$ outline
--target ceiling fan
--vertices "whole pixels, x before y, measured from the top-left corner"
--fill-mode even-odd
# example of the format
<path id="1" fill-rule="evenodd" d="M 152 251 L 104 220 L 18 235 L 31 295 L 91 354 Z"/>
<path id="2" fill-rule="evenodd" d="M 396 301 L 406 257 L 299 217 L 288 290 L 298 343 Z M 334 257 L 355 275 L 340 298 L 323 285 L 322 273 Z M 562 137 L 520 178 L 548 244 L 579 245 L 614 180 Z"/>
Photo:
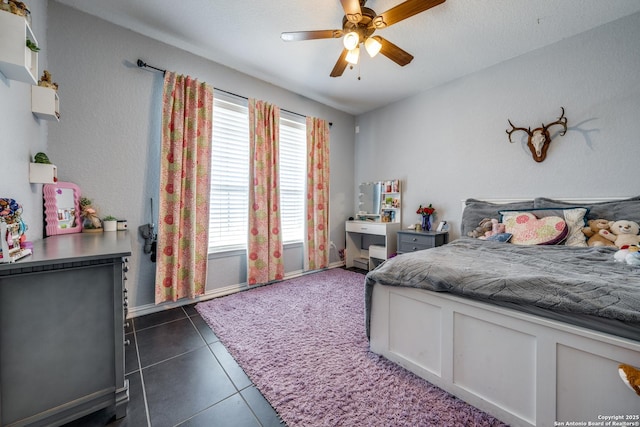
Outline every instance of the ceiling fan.
<path id="1" fill-rule="evenodd" d="M 347 65 L 357 63 L 359 56 L 359 47 L 362 42 L 371 58 L 379 52 L 401 66 L 409 64 L 414 57 L 410 54 L 389 41 L 377 35 L 372 35 L 376 30 L 385 28 L 440 4 L 446 0 L 407 0 L 380 14 L 371 9 L 363 6 L 367 0 L 340 0 L 345 13 L 342 22 L 342 29 L 287 32 L 280 34 L 283 41 L 298 41 L 318 39 L 337 38 L 343 37 L 344 48 L 330 75 L 332 77 L 338 77 L 342 75 Z"/>

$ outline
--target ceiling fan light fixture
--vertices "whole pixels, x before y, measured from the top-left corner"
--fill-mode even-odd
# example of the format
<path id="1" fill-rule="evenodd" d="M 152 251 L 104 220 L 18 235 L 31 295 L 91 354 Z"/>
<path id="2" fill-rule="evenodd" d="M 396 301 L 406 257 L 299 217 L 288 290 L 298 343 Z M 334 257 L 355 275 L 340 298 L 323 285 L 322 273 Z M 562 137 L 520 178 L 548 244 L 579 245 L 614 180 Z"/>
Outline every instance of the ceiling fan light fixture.
<path id="1" fill-rule="evenodd" d="M 348 51 L 346 58 L 345 58 L 347 62 L 354 65 L 358 63 L 359 56 L 360 50 L 357 46 L 353 49 Z"/>
<path id="2" fill-rule="evenodd" d="M 337 61 L 329 75 L 333 77 L 341 76 L 347 67 L 358 63 L 360 52 L 360 44 L 364 44 L 369 55 L 373 57 L 379 53 L 403 68 L 415 58 L 411 54 L 382 37 L 373 35 L 376 30 L 388 27 L 445 2 L 447 0 L 393 0 L 400 3 L 382 13 L 377 13 L 372 9 L 365 6 L 366 0 L 339 0 L 345 14 L 342 18 L 342 25 L 337 29 L 302 31 L 283 33 L 281 37 L 285 41 L 289 41 L 342 38 L 344 47 L 341 51 Z M 1 3 L 7 0 L 0 0 Z"/>
<path id="3" fill-rule="evenodd" d="M 369 37 L 364 41 L 365 48 L 367 52 L 372 58 L 374 57 L 380 52 L 382 45 L 380 42 L 373 37 Z"/>
<path id="4" fill-rule="evenodd" d="M 359 35 L 356 31 L 351 31 L 346 34 L 343 39 L 343 44 L 346 49 L 351 51 L 357 47 L 360 41 L 359 39 Z"/>

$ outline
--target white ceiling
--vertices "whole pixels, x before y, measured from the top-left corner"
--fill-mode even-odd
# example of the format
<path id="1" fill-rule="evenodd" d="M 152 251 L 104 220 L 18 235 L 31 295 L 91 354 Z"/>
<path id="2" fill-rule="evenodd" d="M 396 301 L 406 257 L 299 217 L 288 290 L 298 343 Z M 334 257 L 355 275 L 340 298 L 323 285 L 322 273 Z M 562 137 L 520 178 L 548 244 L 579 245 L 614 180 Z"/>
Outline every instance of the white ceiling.
<path id="1" fill-rule="evenodd" d="M 371 58 L 363 52 L 359 65 L 345 71 L 342 77 L 333 78 L 329 75 L 342 50 L 342 39 L 283 42 L 280 37 L 281 32 L 310 30 L 341 29 L 344 12 L 339 0 L 134 0 L 55 0 L 62 3 L 163 42 L 180 48 L 351 114 L 360 114 L 566 38 L 639 11 L 639 0 L 451 0 L 375 33 L 413 54 L 415 59 L 403 68 L 381 55 Z M 369 0 L 365 5 L 380 14 L 403 1 L 402 0 Z"/>

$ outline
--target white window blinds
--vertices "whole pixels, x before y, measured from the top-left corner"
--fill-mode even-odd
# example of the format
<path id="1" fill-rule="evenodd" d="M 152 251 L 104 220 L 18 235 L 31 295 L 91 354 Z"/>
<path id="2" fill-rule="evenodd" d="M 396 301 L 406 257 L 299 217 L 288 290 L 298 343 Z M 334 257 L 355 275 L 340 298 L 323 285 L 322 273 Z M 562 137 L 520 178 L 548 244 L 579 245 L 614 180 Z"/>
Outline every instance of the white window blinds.
<path id="1" fill-rule="evenodd" d="M 216 93 L 214 98 L 213 119 L 210 207 L 209 252 L 220 252 L 246 248 L 249 176 L 249 130 L 247 100 Z M 280 202 L 283 243 L 300 242 L 304 241 L 306 173 L 306 125 L 304 119 L 282 112 L 280 123 Z"/>
<path id="2" fill-rule="evenodd" d="M 248 111 L 247 105 L 239 100 L 231 100 L 217 94 L 214 98 L 213 116 L 210 209 L 209 252 L 215 252 L 245 248 L 247 239 L 247 222 L 249 159 L 249 134 Z"/>
<path id="3" fill-rule="evenodd" d="M 306 179 L 306 123 L 288 118 L 282 112 L 280 123 L 280 186 L 282 233 L 284 243 L 302 242 L 304 240 Z"/>

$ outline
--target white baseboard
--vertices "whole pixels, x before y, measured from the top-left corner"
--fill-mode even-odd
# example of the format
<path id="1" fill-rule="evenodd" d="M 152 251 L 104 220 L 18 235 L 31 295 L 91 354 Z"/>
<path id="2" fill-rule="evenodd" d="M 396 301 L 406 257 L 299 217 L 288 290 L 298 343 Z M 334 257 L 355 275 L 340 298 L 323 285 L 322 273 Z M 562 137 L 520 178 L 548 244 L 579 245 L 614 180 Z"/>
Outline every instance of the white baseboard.
<path id="1" fill-rule="evenodd" d="M 182 299 L 178 301 L 159 304 L 148 304 L 129 308 L 127 318 L 133 318 L 142 316 L 175 308 L 216 298 L 221 297 L 249 289 L 249 286 L 245 283 L 241 283 L 206 291 L 205 294 L 193 299 Z M 291 279 L 318 271 L 312 271 L 306 272 L 302 270 L 296 270 L 286 274 L 284 280 Z M 329 264 L 329 269 L 345 266 L 344 261 Z"/>
<path id="2" fill-rule="evenodd" d="M 206 291 L 205 294 L 193 299 L 182 299 L 178 301 L 159 304 L 148 304 L 135 307 L 129 308 L 127 318 L 133 318 L 179 307 L 208 300 L 211 299 L 228 295 L 244 290 L 248 289 L 247 283 L 237 284 L 215 289 L 214 290 Z"/>
<path id="3" fill-rule="evenodd" d="M 346 263 L 345 262 L 344 260 L 343 260 L 335 262 L 331 263 L 330 263 L 328 268 L 330 269 L 335 268 L 344 267 Z"/>

